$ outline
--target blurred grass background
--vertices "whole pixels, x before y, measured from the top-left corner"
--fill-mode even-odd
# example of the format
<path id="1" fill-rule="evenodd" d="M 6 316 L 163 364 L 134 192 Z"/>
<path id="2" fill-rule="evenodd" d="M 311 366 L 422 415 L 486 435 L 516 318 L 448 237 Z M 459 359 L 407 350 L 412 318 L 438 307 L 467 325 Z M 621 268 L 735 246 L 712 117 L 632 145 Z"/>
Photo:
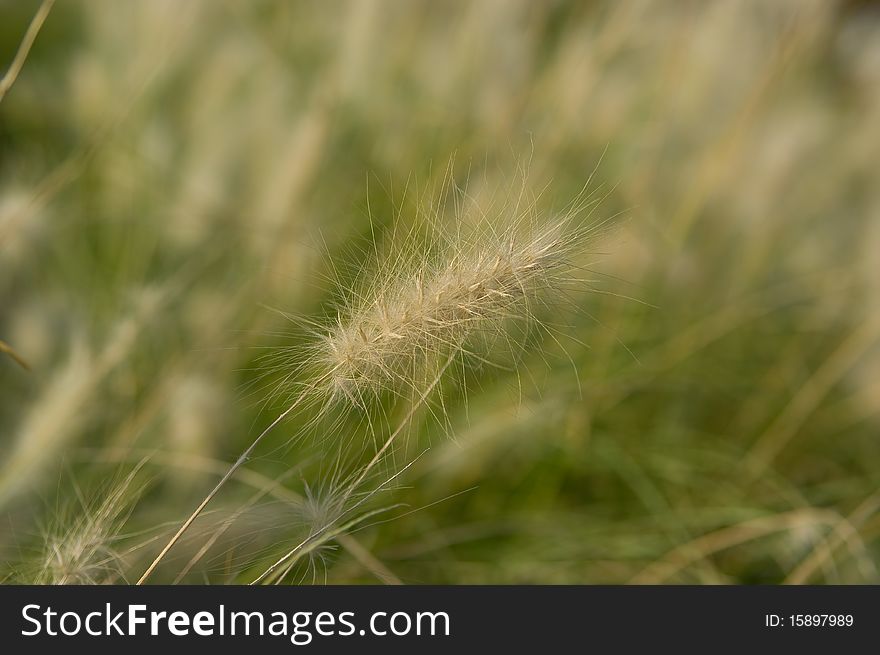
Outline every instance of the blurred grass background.
<path id="1" fill-rule="evenodd" d="M 478 200 L 506 192 L 524 158 L 530 161 L 527 184 L 547 213 L 573 199 L 601 159 L 593 185 L 605 197 L 595 220 L 616 216 L 614 236 L 596 244 L 595 268 L 607 293 L 584 296 L 559 333 L 521 363 L 522 391 L 515 375 L 481 371 L 466 395 L 450 398 L 445 429 L 422 420 L 411 436 L 428 449 L 397 481 L 388 501 L 406 506 L 357 532 L 357 542 L 318 553 L 300 579 L 336 582 L 481 583 L 780 582 L 877 583 L 880 542 L 880 5 L 814 0 L 551 2 L 504 1 L 198 2 L 89 0 L 56 2 L 15 85 L 0 104 L 0 336 L 30 364 L 30 372 L 0 357 L 0 558 L 9 579 L 26 579 L 29 563 L 45 556 L 47 537 L 90 506 L 87 499 L 146 457 L 144 490 L 114 544 L 123 564 L 114 581 L 136 579 L 166 536 L 281 406 L 268 392 L 284 372 L 268 371 L 260 356 L 299 345 L 281 312 L 315 317 L 337 293 L 325 278 L 358 265 L 371 239 L 406 221 L 448 174 Z M 156 579 L 170 582 L 218 522 L 245 505 L 263 481 L 286 473 L 285 490 L 319 495 L 335 443 L 289 443 L 296 421 L 278 432 L 167 562 Z M 234 582 L 296 541 L 304 523 L 278 492 L 248 506 L 186 578 L 189 582 Z M 39 2 L 0 1 L 0 62 L 10 63 Z"/>

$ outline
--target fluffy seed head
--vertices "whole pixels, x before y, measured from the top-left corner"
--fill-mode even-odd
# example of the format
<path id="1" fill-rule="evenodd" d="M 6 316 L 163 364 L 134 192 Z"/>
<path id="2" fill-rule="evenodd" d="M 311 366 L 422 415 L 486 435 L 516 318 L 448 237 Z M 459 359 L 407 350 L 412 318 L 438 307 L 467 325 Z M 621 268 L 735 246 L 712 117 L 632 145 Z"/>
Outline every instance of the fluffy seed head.
<path id="1" fill-rule="evenodd" d="M 122 558 L 116 550 L 120 532 L 139 495 L 139 490 L 131 488 L 133 481 L 143 463 L 119 482 L 105 490 L 99 502 L 87 501 L 80 497 L 78 506 L 66 508 L 69 515 L 56 517 L 57 524 L 45 534 L 41 560 L 34 581 L 38 584 L 64 585 L 71 584 L 95 584 L 112 583 L 124 578 Z"/>
<path id="2" fill-rule="evenodd" d="M 421 372 L 444 355 L 463 350 L 466 342 L 476 334 L 501 332 L 503 320 L 513 316 L 528 317 L 530 302 L 540 290 L 553 286 L 555 274 L 566 261 L 566 235 L 562 225 L 557 224 L 538 230 L 511 229 L 502 235 L 484 229 L 464 247 L 460 234 L 435 264 L 420 262 L 409 275 L 391 274 L 376 281 L 373 287 L 340 313 L 335 325 L 324 338 L 318 354 L 333 396 L 344 396 L 359 404 L 367 395 L 383 388 L 412 385 Z"/>

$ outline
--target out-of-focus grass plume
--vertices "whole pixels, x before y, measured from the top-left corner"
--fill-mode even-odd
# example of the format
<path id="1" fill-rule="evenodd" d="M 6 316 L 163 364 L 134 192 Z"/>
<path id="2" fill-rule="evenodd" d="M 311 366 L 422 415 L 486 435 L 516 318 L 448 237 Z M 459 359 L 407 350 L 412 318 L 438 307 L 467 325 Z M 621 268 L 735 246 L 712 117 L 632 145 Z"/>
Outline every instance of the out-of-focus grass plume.
<path id="1" fill-rule="evenodd" d="M 294 416 L 277 429 L 158 569 L 155 581 L 249 582 L 303 538 L 324 531 L 282 579 L 295 581 L 479 583 L 778 582 L 880 583 L 880 4 L 866 1 L 568 2 L 495 1 L 207 2 L 82 0 L 55 3 L 0 111 L 0 559 L 7 580 L 109 582 L 136 579 L 163 540 L 301 385 L 296 359 L 347 302 L 368 324 L 318 336 L 337 348 L 379 338 L 395 354 L 398 324 L 356 294 L 370 288 L 364 279 L 397 243 L 463 234 L 507 211 L 547 225 L 579 207 L 583 229 L 602 225 L 570 272 L 592 293 L 568 291 L 558 307 L 538 307 L 507 346 L 458 365 L 442 392 L 412 415 L 398 445 L 363 481 L 372 492 L 342 493 L 405 411 L 398 393 L 352 408 Z M 11 63 L 39 2 L 0 1 L 0 63 Z M 84 497 L 108 478 L 136 470 L 149 481 L 135 503 L 116 490 L 104 503 Z M 422 293 L 411 261 L 392 288 L 391 308 Z M 422 353 L 425 332 L 406 323 L 407 358 Z M 487 293 L 468 284 L 451 318 L 468 322 L 470 296 Z M 400 374 L 363 360 L 348 374 Z"/>

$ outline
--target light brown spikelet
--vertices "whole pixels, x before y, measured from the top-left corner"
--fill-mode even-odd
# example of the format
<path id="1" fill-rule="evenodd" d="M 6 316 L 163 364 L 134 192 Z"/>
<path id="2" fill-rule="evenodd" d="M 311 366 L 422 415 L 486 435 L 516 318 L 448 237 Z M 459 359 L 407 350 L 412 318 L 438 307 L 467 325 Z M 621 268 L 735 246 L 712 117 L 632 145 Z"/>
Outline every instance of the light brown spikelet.
<path id="1" fill-rule="evenodd" d="M 459 350 L 474 334 L 500 332 L 504 320 L 512 316 L 528 317 L 529 303 L 540 290 L 552 287 L 555 273 L 566 263 L 566 234 L 561 223 L 538 230 L 510 229 L 501 236 L 485 230 L 463 247 L 460 239 L 452 243 L 438 264 L 421 264 L 408 276 L 377 280 L 371 290 L 361 296 L 356 304 L 341 311 L 335 325 L 325 337 L 318 354 L 333 396 L 342 395 L 358 403 L 371 393 L 388 387 L 413 385 L 423 370 L 442 357 Z"/>

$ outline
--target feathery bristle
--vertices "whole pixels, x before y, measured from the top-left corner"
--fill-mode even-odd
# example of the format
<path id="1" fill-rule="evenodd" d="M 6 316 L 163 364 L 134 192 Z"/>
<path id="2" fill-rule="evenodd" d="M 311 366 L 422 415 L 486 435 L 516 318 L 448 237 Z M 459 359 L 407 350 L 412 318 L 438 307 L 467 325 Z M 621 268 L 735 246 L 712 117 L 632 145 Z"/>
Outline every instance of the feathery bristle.
<path id="1" fill-rule="evenodd" d="M 524 234 L 512 229 L 502 237 L 487 238 L 483 235 L 468 247 L 457 244 L 438 266 L 420 265 L 415 274 L 399 281 L 379 279 L 365 301 L 340 313 L 336 325 L 324 339 L 319 355 L 333 396 L 342 396 L 359 403 L 372 392 L 397 385 L 412 386 L 419 373 L 442 355 L 462 349 L 464 343 L 475 334 L 501 330 L 502 321 L 512 316 L 528 317 L 528 300 L 540 290 L 551 286 L 554 274 L 565 262 L 565 233 L 559 224 L 549 229 Z"/>

